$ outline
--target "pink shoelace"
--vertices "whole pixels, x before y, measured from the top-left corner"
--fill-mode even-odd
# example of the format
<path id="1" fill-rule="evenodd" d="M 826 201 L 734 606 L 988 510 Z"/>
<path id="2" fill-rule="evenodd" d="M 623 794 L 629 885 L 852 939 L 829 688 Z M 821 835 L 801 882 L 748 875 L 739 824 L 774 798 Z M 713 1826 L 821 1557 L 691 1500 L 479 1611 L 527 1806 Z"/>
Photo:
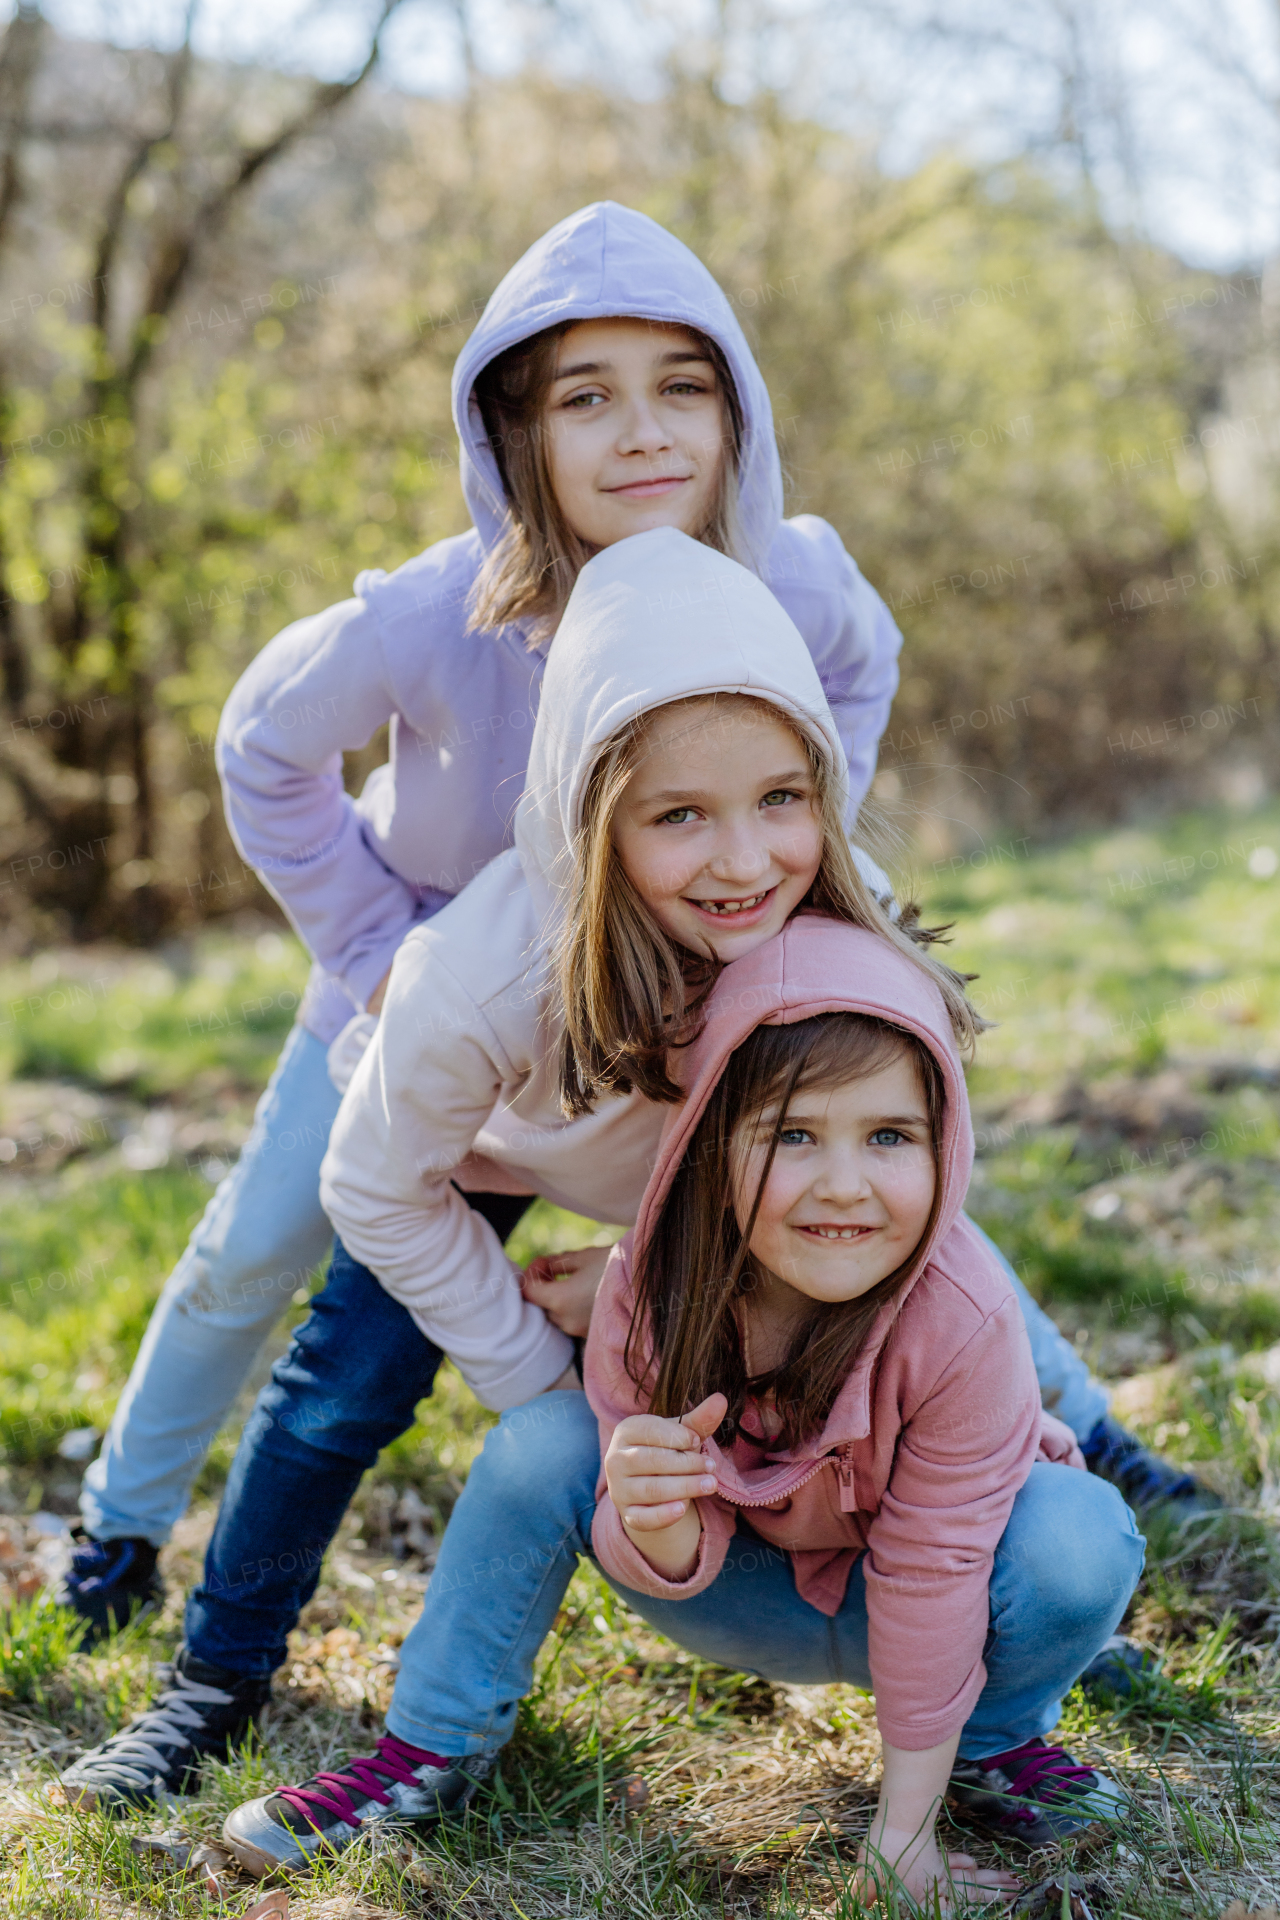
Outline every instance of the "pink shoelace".
<path id="1" fill-rule="evenodd" d="M 1092 1769 L 1075 1763 L 1063 1748 L 1049 1745 L 1039 1736 L 1017 1748 L 985 1758 L 978 1763 L 983 1770 L 999 1769 L 1011 1780 L 1008 1792 L 1020 1800 L 1052 1804 L 1062 1797 L 1062 1789 L 1094 1779 Z M 1008 1817 L 1030 1824 L 1038 1817 L 1032 1805 L 1009 1807 Z"/>
<path id="2" fill-rule="evenodd" d="M 420 1786 L 415 1777 L 416 1770 L 427 1764 L 445 1768 L 452 1764 L 449 1758 L 414 1748 L 389 1733 L 378 1740 L 376 1754 L 353 1761 L 343 1772 L 320 1772 L 307 1787 L 287 1787 L 279 1790 L 279 1796 L 314 1824 L 314 1809 L 335 1816 L 354 1826 L 359 1824 L 359 1814 L 350 1796 L 351 1791 L 384 1805 L 391 1804 L 391 1795 L 384 1789 L 390 1781 Z"/>

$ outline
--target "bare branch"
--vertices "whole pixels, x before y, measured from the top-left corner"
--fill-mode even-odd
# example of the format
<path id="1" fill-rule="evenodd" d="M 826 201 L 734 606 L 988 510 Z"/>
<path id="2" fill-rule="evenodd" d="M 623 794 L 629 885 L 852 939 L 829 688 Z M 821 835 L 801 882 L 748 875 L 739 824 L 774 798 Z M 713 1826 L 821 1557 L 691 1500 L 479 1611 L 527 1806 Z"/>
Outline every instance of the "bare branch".
<path id="1" fill-rule="evenodd" d="M 162 130 L 148 134 L 137 141 L 117 181 L 106 211 L 95 265 L 94 294 L 94 324 L 105 335 L 110 319 L 110 274 L 123 232 L 130 190 L 145 169 L 155 146 L 168 139 L 175 129 L 185 94 L 192 60 L 191 35 L 198 0 L 190 0 L 183 42 L 166 63 L 168 109 Z"/>
<path id="2" fill-rule="evenodd" d="M 12 755 L 0 749 L 0 777 L 6 778 L 21 797 L 29 812 L 37 817 L 47 826 L 56 825 L 58 818 L 58 813 L 26 772 Z"/>
<path id="3" fill-rule="evenodd" d="M 378 58 L 383 30 L 402 0 L 385 0 L 362 67 L 349 80 L 317 86 L 300 112 L 267 141 L 244 151 L 228 183 L 202 202 L 181 237 L 162 253 L 153 273 L 146 306 L 147 321 L 168 316 L 192 267 L 198 246 L 215 234 L 256 176 L 355 93 L 372 70 Z M 137 331 L 132 355 L 124 377 L 127 385 L 132 386 L 144 371 L 156 344 L 153 329 L 143 324 Z"/>
<path id="4" fill-rule="evenodd" d="M 46 25 L 36 6 L 20 5 L 5 35 L 0 55 L 0 239 L 1 243 L 21 194 L 20 153 L 27 99 L 38 66 Z"/>

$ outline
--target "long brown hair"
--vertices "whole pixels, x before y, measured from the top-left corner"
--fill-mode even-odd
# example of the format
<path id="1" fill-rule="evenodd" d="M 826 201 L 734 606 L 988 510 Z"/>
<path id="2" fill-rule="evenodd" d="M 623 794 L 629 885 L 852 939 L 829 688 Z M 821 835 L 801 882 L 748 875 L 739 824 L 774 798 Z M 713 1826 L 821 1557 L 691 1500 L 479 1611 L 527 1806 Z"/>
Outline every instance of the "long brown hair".
<path id="1" fill-rule="evenodd" d="M 595 551 L 573 531 L 558 504 L 550 470 L 544 414 L 554 380 L 560 340 L 575 322 L 565 321 L 535 334 L 499 355 L 478 374 L 474 389 L 507 498 L 509 514 L 503 534 L 482 565 L 475 585 L 469 629 L 492 629 L 517 620 L 532 621 L 531 645 L 557 623 L 582 568 Z M 691 327 L 686 329 L 714 370 L 723 412 L 723 448 L 719 482 L 705 525 L 693 536 L 734 559 L 746 560 L 738 519 L 738 465 L 743 433 L 741 406 L 725 354 L 713 339 Z"/>
<path id="2" fill-rule="evenodd" d="M 914 1035 L 870 1016 L 836 1011 L 787 1025 L 758 1026 L 730 1057 L 697 1126 L 653 1226 L 637 1255 L 634 1310 L 624 1358 L 630 1376 L 648 1392 L 653 1413 L 677 1418 L 718 1390 L 730 1403 L 718 1437 L 728 1445 L 738 1432 L 746 1403 L 772 1393 L 782 1429 L 773 1443 L 779 1449 L 795 1447 L 822 1427 L 883 1305 L 900 1293 L 936 1223 L 943 1182 L 938 1180 L 925 1234 L 905 1262 L 865 1294 L 843 1303 L 814 1302 L 780 1364 L 755 1376 L 748 1374 L 740 1318 L 757 1276 L 749 1244 L 790 1102 L 801 1089 L 841 1086 L 876 1072 L 904 1053 L 915 1063 L 924 1089 L 936 1163 L 946 1099 L 941 1071 L 930 1049 Z M 740 1228 L 733 1199 L 745 1132 L 760 1115 L 776 1107 L 768 1152 L 745 1225 Z"/>
<path id="3" fill-rule="evenodd" d="M 689 1044 L 697 1036 L 701 1011 L 721 968 L 710 950 L 700 956 L 681 946 L 661 928 L 627 877 L 613 842 L 613 818 L 626 787 L 642 761 L 655 717 L 685 707 L 746 708 L 793 725 L 772 703 L 744 694 L 720 694 L 667 703 L 639 716 L 601 747 L 585 787 L 571 870 L 571 901 L 555 958 L 564 1024 L 560 1048 L 561 1107 L 570 1117 L 588 1112 L 603 1093 L 638 1091 L 655 1101 L 674 1102 L 683 1096 L 668 1068 L 667 1049 Z M 874 897 L 854 863 L 829 765 L 809 735 L 794 727 L 809 762 L 822 829 L 822 860 L 804 905 L 880 934 L 926 972 L 941 992 L 959 1041 L 967 1047 L 984 1025 L 964 994 L 965 979 L 926 951 L 945 930 L 919 928 L 913 903 L 893 923 Z"/>

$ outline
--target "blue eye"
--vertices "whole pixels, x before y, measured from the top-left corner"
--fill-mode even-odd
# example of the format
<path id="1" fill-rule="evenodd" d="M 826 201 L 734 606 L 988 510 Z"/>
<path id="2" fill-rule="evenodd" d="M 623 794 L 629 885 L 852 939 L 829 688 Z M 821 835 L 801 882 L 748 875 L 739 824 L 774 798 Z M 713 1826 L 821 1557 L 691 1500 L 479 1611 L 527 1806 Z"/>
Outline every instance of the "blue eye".
<path id="1" fill-rule="evenodd" d="M 894 1128 L 886 1127 L 876 1130 L 871 1137 L 871 1143 L 876 1146 L 891 1147 L 905 1141 L 907 1137 L 899 1130 Z"/>
<path id="2" fill-rule="evenodd" d="M 779 1144 L 783 1146 L 791 1146 L 812 1143 L 813 1136 L 807 1129 L 799 1128 L 784 1128 L 779 1131 Z"/>

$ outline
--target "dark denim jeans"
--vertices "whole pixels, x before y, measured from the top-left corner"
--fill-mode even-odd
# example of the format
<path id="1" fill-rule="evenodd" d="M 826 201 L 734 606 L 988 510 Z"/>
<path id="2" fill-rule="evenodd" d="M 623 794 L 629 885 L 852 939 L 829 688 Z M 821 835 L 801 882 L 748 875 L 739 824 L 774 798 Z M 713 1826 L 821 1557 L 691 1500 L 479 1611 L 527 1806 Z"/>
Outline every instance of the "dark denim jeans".
<path id="1" fill-rule="evenodd" d="M 206 1558 L 203 1580 L 187 1600 L 185 1637 L 195 1656 L 238 1673 L 268 1675 L 285 1659 L 288 1635 L 317 1585 L 322 1559 L 363 1474 L 381 1450 L 413 1424 L 418 1403 L 430 1394 L 443 1354 L 418 1331 L 408 1311 L 389 1296 L 373 1275 L 336 1242 L 327 1280 L 256 1403 L 238 1447 Z M 467 1199 L 505 1241 L 531 1202 L 530 1197 L 467 1193 Z"/>

